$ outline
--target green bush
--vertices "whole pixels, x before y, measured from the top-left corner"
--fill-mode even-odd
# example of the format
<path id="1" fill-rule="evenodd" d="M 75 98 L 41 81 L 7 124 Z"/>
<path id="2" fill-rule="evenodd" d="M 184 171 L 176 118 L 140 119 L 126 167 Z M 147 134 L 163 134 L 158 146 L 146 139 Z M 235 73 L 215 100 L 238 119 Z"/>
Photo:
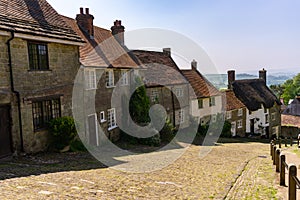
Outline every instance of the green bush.
<path id="1" fill-rule="evenodd" d="M 231 123 L 230 122 L 226 120 L 224 123 L 224 125 L 222 130 L 221 137 L 230 138 L 232 136 L 231 131 Z"/>
<path id="2" fill-rule="evenodd" d="M 52 140 L 50 144 L 54 149 L 56 149 L 60 150 L 67 146 L 71 144 L 75 138 L 75 137 L 77 134 L 76 130 L 75 123 L 72 117 L 59 117 L 61 118 L 52 119 L 49 123 L 49 132 L 51 136 L 51 140 Z"/>
<path id="3" fill-rule="evenodd" d="M 145 145 L 152 146 L 156 146 L 154 147 L 160 146 L 161 143 L 160 134 L 157 134 L 153 136 L 148 138 L 139 138 L 139 143 Z"/>
<path id="4" fill-rule="evenodd" d="M 172 121 L 168 120 L 166 121 L 164 126 L 160 132 L 161 140 L 165 142 L 170 142 L 175 136 L 175 128 L 171 122 Z"/>
<path id="5" fill-rule="evenodd" d="M 84 145 L 81 141 L 80 139 L 74 139 L 70 144 L 70 151 L 74 152 L 83 151 L 87 151 L 87 150 Z"/>

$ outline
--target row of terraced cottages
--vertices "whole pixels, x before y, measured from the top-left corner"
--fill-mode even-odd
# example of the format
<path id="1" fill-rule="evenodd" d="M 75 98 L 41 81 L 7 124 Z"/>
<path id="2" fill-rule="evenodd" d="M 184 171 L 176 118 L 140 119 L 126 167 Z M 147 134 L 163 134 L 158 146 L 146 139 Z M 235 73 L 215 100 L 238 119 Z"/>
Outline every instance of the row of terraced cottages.
<path id="1" fill-rule="evenodd" d="M 151 104 L 160 104 L 165 108 L 168 118 L 174 126 L 188 127 L 191 122 L 190 115 L 202 125 L 217 121 L 223 109 L 226 109 L 226 119 L 232 123 L 232 135 L 244 136 L 246 132 L 258 132 L 269 135 L 280 133 L 280 122 L 279 103 L 275 96 L 266 85 L 265 79 L 259 79 L 243 81 L 234 80 L 234 72 L 230 72 L 229 90 L 224 92 L 218 91 L 197 69 L 197 62 L 193 60 L 191 70 L 181 70 L 172 58 L 171 49 L 166 48 L 161 52 L 134 50 L 129 50 L 124 43 L 124 27 L 119 20 L 115 21 L 113 26 L 108 30 L 93 25 L 94 16 L 89 13 L 89 9 L 80 8 L 80 12 L 75 19 L 63 16 L 57 13 L 46 0 L 27 1 L 23 0 L 0 0 L 0 136 L 0 157 L 23 151 L 28 153 L 42 151 L 47 149 L 48 141 L 47 123 L 52 119 L 62 116 L 73 116 L 83 120 L 79 127 L 83 128 L 85 138 L 89 144 L 98 146 L 106 139 L 113 141 L 119 140 L 121 128 L 130 121 L 129 113 L 121 110 L 126 106 L 134 89 L 133 84 L 136 76 L 140 76 L 146 88 Z"/>

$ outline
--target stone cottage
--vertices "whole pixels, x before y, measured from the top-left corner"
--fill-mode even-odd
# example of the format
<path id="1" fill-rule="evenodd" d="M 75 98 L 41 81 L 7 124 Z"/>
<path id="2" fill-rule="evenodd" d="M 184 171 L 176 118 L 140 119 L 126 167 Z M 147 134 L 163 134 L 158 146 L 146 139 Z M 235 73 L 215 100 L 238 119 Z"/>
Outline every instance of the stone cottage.
<path id="1" fill-rule="evenodd" d="M 71 101 L 73 82 L 80 65 L 79 60 L 79 46 L 83 44 L 83 40 L 68 26 L 57 12 L 44 0 L 29 1 L 21 0 L 0 0 L 0 68 L 0 157 L 8 155 L 16 151 L 35 152 L 43 150 L 47 147 L 47 123 L 50 119 L 62 116 L 69 116 L 72 114 L 71 109 Z"/>

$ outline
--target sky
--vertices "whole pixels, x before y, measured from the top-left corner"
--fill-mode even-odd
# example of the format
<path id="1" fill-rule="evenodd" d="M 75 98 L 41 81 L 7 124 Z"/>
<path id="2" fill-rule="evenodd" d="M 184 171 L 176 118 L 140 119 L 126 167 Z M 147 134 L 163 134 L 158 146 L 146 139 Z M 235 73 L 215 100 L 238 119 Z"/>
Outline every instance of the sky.
<path id="1" fill-rule="evenodd" d="M 300 0 L 294 0 L 197 0 L 83 0 L 47 0 L 60 14 L 70 17 L 75 18 L 78 13 L 80 7 L 89 8 L 91 13 L 95 18 L 93 24 L 109 30 L 113 23 L 117 19 L 122 20 L 122 23 L 128 33 L 143 29 L 156 28 L 173 32 L 185 37 L 191 41 L 196 43 L 208 56 L 214 64 L 219 73 L 225 73 L 230 69 L 235 69 L 237 73 L 254 73 L 263 68 L 267 69 L 270 72 L 285 72 L 300 73 L 300 28 L 299 24 L 300 14 Z M 192 59 L 191 55 L 183 55 L 179 54 L 186 62 L 180 62 L 180 68 L 186 68 L 190 67 L 187 62 Z M 206 65 L 201 59 L 197 60 L 199 68 L 205 71 Z M 136 48 L 131 46 L 127 44 L 129 48 Z M 185 51 L 189 54 L 190 51 Z"/>

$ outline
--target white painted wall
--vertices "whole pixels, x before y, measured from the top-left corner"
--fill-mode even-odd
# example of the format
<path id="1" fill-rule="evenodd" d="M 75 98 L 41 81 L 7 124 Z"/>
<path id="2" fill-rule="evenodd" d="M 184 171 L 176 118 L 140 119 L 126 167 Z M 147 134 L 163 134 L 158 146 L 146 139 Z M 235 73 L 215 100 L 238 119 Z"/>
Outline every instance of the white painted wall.
<path id="1" fill-rule="evenodd" d="M 209 104 L 209 98 L 204 98 L 203 101 L 203 108 L 199 109 L 198 106 L 198 101 L 197 99 L 191 100 L 191 114 L 192 116 L 201 118 L 205 116 L 212 115 L 216 114 L 221 113 L 222 109 L 222 97 L 220 96 L 215 96 L 215 106 L 210 107 Z"/>
<path id="2" fill-rule="evenodd" d="M 254 132 L 259 133 L 265 134 L 266 133 L 262 133 L 261 128 L 260 130 L 259 125 L 263 126 L 264 127 L 269 126 L 269 123 L 266 122 L 266 118 L 265 115 L 268 114 L 269 114 L 269 109 L 266 110 L 266 113 L 265 113 L 263 105 L 261 105 L 262 108 L 256 111 L 252 111 L 250 115 L 248 110 L 247 108 L 246 123 L 246 132 L 250 132 L 250 120 L 253 119 L 257 118 L 260 120 L 255 120 L 254 127 Z"/>

